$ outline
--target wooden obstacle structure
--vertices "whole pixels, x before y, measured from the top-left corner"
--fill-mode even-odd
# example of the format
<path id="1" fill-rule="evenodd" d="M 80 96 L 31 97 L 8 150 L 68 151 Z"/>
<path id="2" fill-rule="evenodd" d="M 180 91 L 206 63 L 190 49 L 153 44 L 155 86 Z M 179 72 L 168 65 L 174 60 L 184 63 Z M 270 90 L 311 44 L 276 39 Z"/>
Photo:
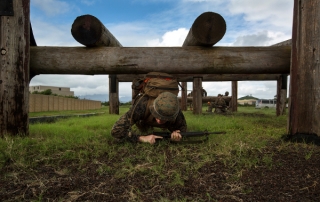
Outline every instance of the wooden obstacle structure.
<path id="1" fill-rule="evenodd" d="M 215 40 L 207 45 L 207 41 L 198 44 L 196 39 L 186 40 L 182 47 L 151 47 L 131 48 L 112 46 L 104 40 L 91 43 L 97 48 L 83 47 L 40 47 L 36 46 L 30 47 L 30 0 L 12 1 L 12 13 L 8 5 L 5 11 L 0 10 L 0 25 L 1 29 L 0 38 L 1 67 L 0 76 L 0 136 L 7 134 L 15 135 L 19 134 L 28 135 L 28 110 L 29 94 L 28 90 L 30 75 L 47 74 L 86 74 L 90 75 L 99 74 L 145 74 L 152 71 L 159 71 L 174 74 L 195 74 L 199 75 L 212 74 L 281 74 L 278 84 L 278 89 L 284 90 L 285 76 L 290 74 L 291 78 L 290 87 L 290 95 L 287 131 L 290 135 L 301 134 L 320 134 L 320 65 L 319 61 L 320 35 L 320 2 L 316 0 L 294 0 L 294 16 L 292 36 L 292 45 L 264 47 L 212 47 Z M 198 91 L 195 91 L 195 106 L 194 114 L 199 114 L 201 104 Z M 202 86 L 203 76 L 193 78 L 193 86 L 195 90 Z M 237 95 L 237 81 L 232 81 L 232 95 Z M 198 37 L 193 31 L 202 29 L 198 27 L 193 29 L 190 37 Z M 111 39 L 109 34 L 100 36 Z M 259 65 L 257 66 L 257 58 L 259 58 Z"/>

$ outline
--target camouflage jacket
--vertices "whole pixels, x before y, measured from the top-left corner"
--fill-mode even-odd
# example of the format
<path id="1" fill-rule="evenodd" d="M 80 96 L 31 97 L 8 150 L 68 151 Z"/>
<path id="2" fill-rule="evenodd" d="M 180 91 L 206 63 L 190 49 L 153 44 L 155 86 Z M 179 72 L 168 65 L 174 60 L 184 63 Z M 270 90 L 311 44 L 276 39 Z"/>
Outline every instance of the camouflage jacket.
<path id="1" fill-rule="evenodd" d="M 215 107 L 227 107 L 225 100 L 221 97 L 218 97 L 215 103 L 214 102 Z"/>
<path id="2" fill-rule="evenodd" d="M 180 130 L 182 132 L 186 132 L 187 126 L 185 118 L 183 114 L 180 109 L 178 116 L 175 121 L 171 122 L 167 122 L 161 125 L 157 124 L 155 118 L 151 114 L 149 109 L 147 109 L 148 107 L 149 98 L 147 96 L 135 100 L 139 100 L 129 109 L 129 111 L 122 115 L 112 128 L 111 135 L 115 138 L 119 140 L 126 140 L 132 142 L 138 142 L 138 139 L 141 133 L 145 132 L 149 129 L 155 127 L 160 128 L 167 129 L 172 132 L 176 130 Z M 132 130 L 132 125 L 136 125 L 139 130 L 138 132 Z M 132 116 L 132 122 L 130 120 Z M 149 133 L 150 134 L 153 132 Z"/>

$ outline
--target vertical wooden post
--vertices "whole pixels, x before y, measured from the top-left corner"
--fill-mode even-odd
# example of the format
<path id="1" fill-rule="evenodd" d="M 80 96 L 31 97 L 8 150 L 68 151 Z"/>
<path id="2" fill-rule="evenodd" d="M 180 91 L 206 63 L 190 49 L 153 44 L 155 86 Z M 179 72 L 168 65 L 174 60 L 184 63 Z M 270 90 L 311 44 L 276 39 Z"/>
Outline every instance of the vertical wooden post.
<path id="1" fill-rule="evenodd" d="M 320 135 L 320 65 L 320 0 L 294 0 L 294 11 L 292 35 L 291 70 L 290 74 L 291 78 L 290 87 L 289 113 L 288 126 L 288 132 L 290 135 L 301 134 L 313 134 Z"/>
<path id="2" fill-rule="evenodd" d="M 287 89 L 287 75 L 281 75 L 277 81 L 277 100 L 276 111 L 276 115 L 279 116 L 285 114 L 286 109 L 286 105 Z"/>
<path id="3" fill-rule="evenodd" d="M 12 15 L 8 16 L 2 12 L 0 16 L 0 64 L 1 62 L 0 76 L 0 137 L 2 137 L 6 134 L 11 135 L 28 135 L 29 131 L 28 132 L 29 88 L 29 63 L 30 55 L 29 57 L 30 29 L 30 0 L 13 0 L 9 6 L 12 6 Z"/>
<path id="4" fill-rule="evenodd" d="M 193 99 L 192 97 L 193 110 L 193 114 L 202 114 L 202 77 L 195 77 L 193 80 L 193 89 L 192 93 Z"/>
<path id="5" fill-rule="evenodd" d="M 181 110 L 183 111 L 187 111 L 187 82 L 181 82 L 182 87 L 181 96 Z"/>
<path id="6" fill-rule="evenodd" d="M 231 107 L 231 111 L 233 112 L 237 112 L 237 108 L 238 104 L 237 102 L 238 94 L 238 81 L 232 81 L 232 92 Z"/>
<path id="7" fill-rule="evenodd" d="M 119 92 L 118 83 L 119 83 L 116 75 L 114 73 L 113 75 L 109 75 L 109 109 L 109 114 L 119 114 L 119 107 L 118 90 Z"/>

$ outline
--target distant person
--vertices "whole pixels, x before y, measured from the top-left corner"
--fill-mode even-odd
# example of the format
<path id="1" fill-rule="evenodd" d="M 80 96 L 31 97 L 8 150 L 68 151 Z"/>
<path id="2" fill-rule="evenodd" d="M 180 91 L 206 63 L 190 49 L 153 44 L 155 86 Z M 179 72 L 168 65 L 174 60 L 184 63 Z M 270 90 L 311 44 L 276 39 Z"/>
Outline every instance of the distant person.
<path id="1" fill-rule="evenodd" d="M 180 141 L 182 137 L 180 132 L 186 132 L 187 126 L 185 118 L 182 112 L 179 107 L 179 104 L 177 96 L 169 92 L 163 92 L 156 98 L 154 100 L 147 96 L 138 97 L 135 102 L 129 110 L 122 116 L 119 119 L 113 126 L 111 131 L 111 135 L 116 139 L 121 141 L 138 142 L 146 142 L 152 144 L 154 144 L 158 138 L 162 138 L 162 137 L 154 135 L 151 133 L 147 135 L 142 135 L 135 132 L 131 130 L 133 125 L 137 126 L 139 130 L 138 132 L 147 132 L 154 127 L 160 128 L 167 129 L 171 132 L 171 141 Z"/>
<path id="2" fill-rule="evenodd" d="M 228 109 L 230 108 L 230 103 L 229 99 L 224 99 L 227 107 L 225 108 Z M 225 98 L 227 98 L 229 96 L 229 92 L 227 91 L 226 90 L 224 97 Z"/>
<path id="3" fill-rule="evenodd" d="M 217 98 L 214 104 L 215 110 L 214 112 L 219 114 L 220 113 L 225 113 L 227 112 L 226 107 L 227 107 L 226 104 L 225 100 L 223 99 L 222 94 L 218 94 Z"/>
<path id="4" fill-rule="evenodd" d="M 212 102 L 208 102 L 207 105 L 208 103 L 208 110 L 207 108 L 206 112 L 212 112 L 213 105 Z"/>
<path id="5" fill-rule="evenodd" d="M 187 97 L 192 97 L 193 92 L 191 90 L 191 92 L 187 94 Z M 190 110 L 193 110 L 193 106 L 191 101 L 189 106 Z"/>

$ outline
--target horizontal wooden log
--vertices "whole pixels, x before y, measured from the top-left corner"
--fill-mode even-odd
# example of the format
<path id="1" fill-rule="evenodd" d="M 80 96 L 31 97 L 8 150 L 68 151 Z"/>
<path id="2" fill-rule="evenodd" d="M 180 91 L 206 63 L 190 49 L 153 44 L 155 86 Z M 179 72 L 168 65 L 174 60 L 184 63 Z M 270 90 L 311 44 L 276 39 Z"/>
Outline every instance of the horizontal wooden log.
<path id="1" fill-rule="evenodd" d="M 95 48 L 77 47 L 41 47 L 30 47 L 30 69 L 37 74 L 85 74 L 89 75 L 100 74 L 145 74 L 152 71 L 180 74 L 289 74 L 290 70 L 290 59 L 291 47 L 287 46 L 271 47 L 214 47 L 210 48 L 196 47 L 127 47 L 123 48 L 119 47 L 99 47 Z"/>
<path id="2" fill-rule="evenodd" d="M 292 44 L 292 39 L 287 39 L 289 40 L 283 41 L 281 42 L 270 46 L 291 46 Z"/>
<path id="3" fill-rule="evenodd" d="M 180 82 L 193 82 L 193 78 L 196 77 L 201 77 L 203 78 L 202 82 L 223 81 L 252 81 L 273 80 L 278 80 L 281 75 L 282 74 L 171 74 Z M 119 74 L 121 75 L 117 75 L 118 81 L 121 82 L 131 82 L 135 79 L 140 78 L 144 78 L 145 74 Z"/>
<path id="4" fill-rule="evenodd" d="M 84 45 L 88 47 L 104 46 L 113 47 L 123 47 L 120 43 L 110 32 L 101 22 L 99 19 L 94 16 L 90 15 L 81 15 L 83 16 L 78 16 L 74 21 L 71 28 L 71 33 L 75 40 Z"/>
<path id="5" fill-rule="evenodd" d="M 205 97 L 202 97 L 202 103 L 214 102 L 217 98 L 217 96 L 209 96 Z M 232 96 L 224 96 L 222 97 L 225 101 L 230 102 L 232 98 Z M 193 98 L 194 97 L 187 97 L 187 102 L 190 103 L 192 102 Z M 179 102 L 181 101 L 181 97 L 178 97 Z"/>
<path id="6" fill-rule="evenodd" d="M 220 14 L 212 12 L 206 12 L 198 16 L 192 25 L 185 40 L 183 44 L 183 46 L 204 46 L 208 47 L 212 46 L 222 39 L 226 31 L 226 23 L 224 19 Z"/>

